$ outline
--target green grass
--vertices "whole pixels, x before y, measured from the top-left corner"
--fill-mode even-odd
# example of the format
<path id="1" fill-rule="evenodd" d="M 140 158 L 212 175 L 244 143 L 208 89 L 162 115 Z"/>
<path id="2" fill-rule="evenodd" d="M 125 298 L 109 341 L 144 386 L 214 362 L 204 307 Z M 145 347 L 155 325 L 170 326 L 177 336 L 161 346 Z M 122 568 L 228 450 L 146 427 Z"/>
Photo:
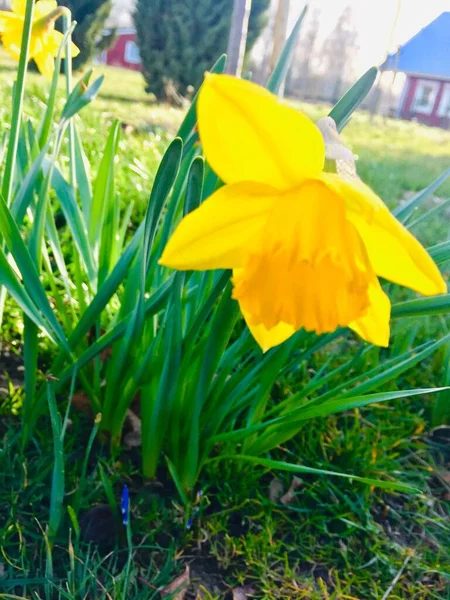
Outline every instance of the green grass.
<path id="1" fill-rule="evenodd" d="M 79 515 L 83 539 L 77 540 L 77 526 L 66 515 L 50 561 L 44 533 L 48 517 L 53 454 L 50 421 L 43 419 L 25 456 L 20 451 L 19 423 L 7 402 L 0 409 L 0 593 L 27 598 L 160 598 L 159 591 L 190 564 L 193 581 L 205 588 L 205 598 L 231 597 L 230 589 L 240 585 L 250 586 L 258 598 L 323 600 L 382 598 L 404 565 L 404 569 L 388 599 L 450 599 L 448 580 L 450 575 L 448 466 L 450 446 L 429 437 L 432 397 L 370 407 L 312 423 L 271 458 L 374 477 L 388 473 L 419 488 L 423 493 L 417 496 L 389 493 L 346 481 L 305 476 L 287 506 L 269 494 L 277 477 L 286 492 L 292 476 L 229 464 L 211 464 L 201 483 L 203 497 L 190 530 L 184 529 L 185 516 L 173 485 L 162 478 L 153 482 L 141 481 L 139 457 L 132 449 L 112 459 L 100 436 L 96 440 L 87 467 Z M 105 73 L 104 86 L 92 109 L 83 113 L 80 126 L 90 161 L 96 170 L 107 129 L 116 117 L 126 123 L 119 149 L 118 190 L 122 204 L 134 201 L 136 223 L 142 214 L 160 158 L 182 118 L 182 111 L 148 101 L 140 74 L 99 66 L 95 73 Z M 358 156 L 358 174 L 392 206 L 427 185 L 449 165 L 450 132 L 358 113 L 345 130 L 344 138 Z M 86 447 L 92 428 L 92 417 L 72 410 L 72 423 L 65 440 L 66 504 L 72 505 L 79 487 Z M 124 482 L 130 487 L 133 552 L 128 590 L 124 590 L 124 569 L 128 554 L 125 531 L 114 517 Z M 395 383 L 402 388 L 440 385 L 443 365 L 441 353 Z M 14 71 L 8 59 L 0 55 L 0 115 L 4 130 L 8 128 L 8 107 Z M 448 210 L 417 230 L 426 244 L 437 243 L 449 237 Z M 38 74 L 31 74 L 25 109 L 31 119 L 36 119 L 45 97 L 46 84 Z M 9 303 L 5 330 L 12 343 L 20 324 L 19 312 Z M 294 375 L 282 380 L 273 394 L 273 403 L 299 385 Z M 427 319 L 418 334 L 425 339 L 447 326 L 439 319 Z M 327 115 L 327 106 L 300 105 L 314 119 Z M 308 366 L 312 374 L 328 359 L 319 353 Z M 450 196 L 450 182 L 445 183 L 432 203 Z M 10 390 L 10 400 L 20 405 L 21 389 Z M 87 534 L 87 514 L 95 530 Z M 60 411 L 64 411 L 66 398 L 60 397 Z"/>

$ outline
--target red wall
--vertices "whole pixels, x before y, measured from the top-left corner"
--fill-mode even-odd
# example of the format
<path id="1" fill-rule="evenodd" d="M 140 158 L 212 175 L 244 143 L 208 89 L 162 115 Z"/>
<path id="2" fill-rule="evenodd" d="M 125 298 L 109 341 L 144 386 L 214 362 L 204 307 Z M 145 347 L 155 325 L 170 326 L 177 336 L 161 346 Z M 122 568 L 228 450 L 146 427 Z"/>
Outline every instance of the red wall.
<path id="1" fill-rule="evenodd" d="M 125 46 L 127 41 L 136 41 L 136 33 L 127 33 L 125 34 L 118 34 L 116 41 L 113 47 L 108 50 L 106 54 L 106 64 L 114 66 L 117 66 L 139 71 L 141 70 L 141 64 L 131 63 L 125 61 Z"/>
<path id="2" fill-rule="evenodd" d="M 430 114 L 417 113 L 412 110 L 413 103 L 417 85 L 419 79 L 427 79 L 424 77 L 409 76 L 405 85 L 408 86 L 406 92 L 400 112 L 400 117 L 407 120 L 416 120 L 427 125 L 448 128 L 448 118 L 439 117 L 437 113 L 444 87 L 445 81 L 439 81 L 440 85 L 432 113 Z M 433 81 L 437 81 L 434 78 Z"/>

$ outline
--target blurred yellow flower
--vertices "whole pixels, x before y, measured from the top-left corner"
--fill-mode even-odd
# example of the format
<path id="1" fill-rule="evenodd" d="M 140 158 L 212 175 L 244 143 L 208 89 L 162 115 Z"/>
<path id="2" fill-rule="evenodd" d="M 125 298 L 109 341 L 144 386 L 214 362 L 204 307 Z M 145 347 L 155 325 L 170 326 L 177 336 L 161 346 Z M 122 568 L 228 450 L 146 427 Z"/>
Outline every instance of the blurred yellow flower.
<path id="1" fill-rule="evenodd" d="M 426 295 L 446 293 L 446 285 L 435 264 L 421 245 L 392 215 L 379 197 L 360 181 L 345 180 L 338 175 L 324 172 L 325 148 L 321 132 L 309 119 L 264 89 L 252 83 L 224 75 L 211 75 L 207 77 L 200 92 L 198 107 L 199 132 L 205 155 L 212 168 L 227 185 L 218 190 L 197 209 L 184 218 L 169 241 L 162 255 L 161 264 L 178 269 L 233 268 L 233 297 L 237 299 L 250 330 L 264 351 L 282 342 L 301 328 L 318 333 L 333 332 L 338 326 L 348 326 L 369 342 L 382 346 L 389 344 L 390 301 L 382 290 L 377 275 Z"/>
<path id="2" fill-rule="evenodd" d="M 30 53 L 29 58 L 34 60 L 40 72 L 47 78 L 51 78 L 54 70 L 54 59 L 57 54 L 63 38 L 63 34 L 55 30 L 55 22 L 61 15 L 64 7 L 58 8 L 56 0 L 38 0 L 34 7 L 34 16 L 30 44 Z M 11 12 L 0 11 L 0 34 L 4 48 L 17 61 L 20 56 L 26 4 L 26 0 L 11 0 Z M 80 53 L 76 45 L 72 43 L 72 57 Z"/>

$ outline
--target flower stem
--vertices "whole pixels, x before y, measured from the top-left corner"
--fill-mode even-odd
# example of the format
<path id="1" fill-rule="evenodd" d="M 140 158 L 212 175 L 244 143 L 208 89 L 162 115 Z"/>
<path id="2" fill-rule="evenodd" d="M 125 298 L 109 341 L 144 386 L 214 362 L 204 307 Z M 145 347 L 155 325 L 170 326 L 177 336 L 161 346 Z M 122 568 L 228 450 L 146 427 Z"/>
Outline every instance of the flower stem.
<path id="1" fill-rule="evenodd" d="M 22 117 L 22 111 L 29 52 L 34 9 L 34 0 L 27 0 L 24 19 L 24 24 L 21 43 L 21 50 L 16 81 L 13 90 L 11 124 L 10 133 L 1 189 L 2 196 L 9 208 L 11 204 L 18 146 Z M 0 327 L 2 323 L 4 308 L 6 300 L 6 288 L 0 285 Z M 0 242 L 3 246 L 3 239 Z"/>
<path id="2" fill-rule="evenodd" d="M 16 164 L 17 152 L 21 123 L 26 74 L 27 69 L 34 9 L 34 0 L 27 0 L 25 13 L 20 55 L 16 82 L 14 86 L 12 110 L 11 127 L 2 185 L 2 195 L 9 208 L 12 200 L 13 183 Z"/>
<path id="3" fill-rule="evenodd" d="M 68 136 L 69 150 L 69 180 L 74 190 L 76 186 L 75 136 L 74 121 L 72 117 L 69 122 Z M 72 82 L 72 67 L 71 44 L 71 35 L 69 35 L 66 42 L 65 57 L 64 63 L 66 83 L 66 94 L 68 99 L 72 91 L 73 87 Z M 67 33 L 71 28 L 71 12 L 67 9 L 62 13 L 64 33 Z"/>

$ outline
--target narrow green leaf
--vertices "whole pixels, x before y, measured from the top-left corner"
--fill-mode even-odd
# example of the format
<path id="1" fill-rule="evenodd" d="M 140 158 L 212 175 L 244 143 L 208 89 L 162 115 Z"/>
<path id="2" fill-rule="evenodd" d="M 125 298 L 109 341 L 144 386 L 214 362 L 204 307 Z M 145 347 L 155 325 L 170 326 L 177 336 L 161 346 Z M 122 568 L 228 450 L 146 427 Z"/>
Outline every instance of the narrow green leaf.
<path id="1" fill-rule="evenodd" d="M 154 242 L 157 227 L 170 192 L 176 180 L 179 170 L 183 147 L 183 143 L 180 137 L 176 137 L 171 143 L 165 153 L 158 169 L 152 189 L 145 218 L 144 249 L 144 265 L 147 266 L 148 261 Z M 168 220 L 167 214 L 165 219 Z"/>
<path id="2" fill-rule="evenodd" d="M 189 501 L 184 491 L 180 478 L 174 465 L 166 455 L 165 458 L 169 472 L 180 496 L 180 498 L 184 506 L 189 506 Z"/>
<path id="3" fill-rule="evenodd" d="M 438 213 L 445 211 L 450 205 L 450 198 L 441 202 L 432 207 L 427 210 L 417 218 L 411 221 L 407 218 L 405 222 L 406 227 L 411 230 L 417 226 L 421 223 L 431 220 L 438 216 Z"/>
<path id="4" fill-rule="evenodd" d="M 4 252 L 0 246 L 0 285 L 5 287 L 22 309 L 26 315 L 44 331 L 48 334 L 51 340 L 55 341 L 51 333 L 52 330 L 48 323 L 44 320 L 30 297 L 25 290 L 11 266 Z"/>
<path id="5" fill-rule="evenodd" d="M 85 154 L 80 136 L 77 129 L 75 127 L 74 144 L 75 165 L 76 179 L 83 215 L 86 223 L 88 222 L 91 211 L 92 199 L 92 191 L 90 174 L 89 169 L 89 163 Z"/>
<path id="6" fill-rule="evenodd" d="M 224 460 L 238 461 L 242 461 L 257 465 L 264 467 L 268 470 L 278 470 L 291 472 L 339 477 L 381 488 L 407 493 L 420 494 L 421 490 L 403 483 L 392 481 L 386 481 L 327 470 L 291 464 L 283 461 L 279 461 L 244 455 L 224 455 L 219 457 L 211 459 L 207 462 L 216 462 Z"/>
<path id="7" fill-rule="evenodd" d="M 276 94 L 280 91 L 284 83 L 291 63 L 301 26 L 308 10 L 308 5 L 305 5 L 290 34 L 285 43 L 277 62 L 266 86 L 268 90 Z"/>
<path id="8" fill-rule="evenodd" d="M 41 170 L 48 148 L 46 145 L 41 151 L 30 167 L 15 196 L 11 205 L 11 213 L 18 224 L 22 223 L 28 207 L 33 200 L 33 196 L 35 191 L 38 180 L 41 174 Z"/>
<path id="9" fill-rule="evenodd" d="M 119 138 L 120 123 L 116 120 L 111 127 L 106 145 L 103 151 L 103 155 L 95 182 L 92 203 L 92 210 L 88 219 L 88 232 L 90 244 L 93 249 L 98 249 L 104 234 L 105 219 L 111 204 L 114 200 L 113 196 L 114 192 L 114 161 L 118 146 Z"/>
<path id="10" fill-rule="evenodd" d="M 38 333 L 39 329 L 35 322 L 25 314 L 24 319 L 23 348 L 25 387 L 25 398 L 23 408 L 23 414 L 25 419 L 34 403 L 36 388 L 36 379 L 38 363 Z"/>
<path id="11" fill-rule="evenodd" d="M 348 121 L 353 113 L 370 91 L 374 83 L 377 76 L 378 70 L 376 67 L 372 67 L 349 89 L 333 108 L 328 115 L 335 121 L 338 131 L 341 131 Z"/>
<path id="12" fill-rule="evenodd" d="M 54 120 L 54 111 L 57 94 L 58 84 L 61 65 L 61 61 L 63 50 L 76 25 L 76 22 L 72 22 L 70 28 L 65 32 L 56 56 L 53 74 L 49 93 L 47 97 L 46 108 L 44 115 L 39 126 L 38 134 L 39 142 L 39 149 L 43 148 L 47 143 Z"/>
<path id="13" fill-rule="evenodd" d="M 60 371 L 62 362 L 61 357 L 58 357 L 51 367 L 49 372 L 58 374 L 58 381 L 55 385 L 55 389 L 58 390 L 67 381 L 71 378 L 74 372 L 78 372 L 96 357 L 104 350 L 109 347 L 124 334 L 128 325 L 131 316 L 129 315 L 120 321 L 106 333 L 100 337 L 83 352 L 78 358 L 76 362 L 72 364 L 64 371 Z M 174 275 L 163 283 L 159 289 L 155 291 L 153 295 L 145 301 L 144 310 L 144 314 L 149 317 L 159 312 L 165 306 L 167 298 L 170 292 Z M 69 344 L 74 342 L 69 338 Z"/>
<path id="14" fill-rule="evenodd" d="M 432 421 L 434 427 L 442 425 L 450 425 L 450 391 L 448 388 L 447 390 L 440 392 L 437 397 L 433 406 Z M 444 350 L 443 359 L 444 371 L 441 385 L 449 387 L 450 385 L 450 342 Z"/>
<path id="15" fill-rule="evenodd" d="M 80 536 L 80 527 L 78 519 L 76 514 L 72 506 L 68 505 L 67 508 L 68 514 L 73 528 L 75 532 L 76 539 L 78 540 Z"/>
<path id="16" fill-rule="evenodd" d="M 184 207 L 184 215 L 186 215 L 199 206 L 202 199 L 204 167 L 204 158 L 198 155 L 193 161 L 190 168 L 187 181 L 185 202 Z"/>
<path id="17" fill-rule="evenodd" d="M 52 176 L 52 186 L 59 200 L 64 215 L 73 238 L 74 243 L 87 271 L 90 283 L 93 284 L 96 279 L 96 269 L 94 259 L 89 241 L 85 220 L 76 200 L 74 189 L 67 183 L 58 167 L 55 164 Z"/>
<path id="18" fill-rule="evenodd" d="M 442 264 L 450 260 L 450 239 L 449 241 L 443 242 L 434 246 L 427 248 L 427 251 L 433 259 L 437 265 Z"/>
<path id="19" fill-rule="evenodd" d="M 197 122 L 196 107 L 198 99 L 198 92 L 194 97 L 190 107 L 179 129 L 176 137 L 179 137 L 184 143 L 189 137 L 193 131 Z M 219 57 L 210 70 L 211 73 L 223 73 L 225 69 L 227 59 L 225 53 Z"/>
<path id="20" fill-rule="evenodd" d="M 120 514 L 119 509 L 116 502 L 113 488 L 111 483 L 101 463 L 99 463 L 99 468 L 100 476 L 107 500 L 113 514 L 118 522 L 120 518 Z"/>
<path id="21" fill-rule="evenodd" d="M 100 424 L 101 419 L 101 415 L 97 415 L 94 421 L 94 425 L 91 431 L 86 448 L 84 455 L 81 473 L 80 478 L 73 503 L 73 508 L 76 515 L 79 512 L 83 498 L 83 492 L 86 486 L 87 481 L 86 480 L 88 465 L 91 452 L 93 444 L 97 435 Z"/>
<path id="22" fill-rule="evenodd" d="M 392 318 L 405 317 L 413 317 L 431 315 L 448 314 L 450 311 L 450 294 L 445 294 L 432 297 L 414 299 L 392 305 Z"/>
<path id="23" fill-rule="evenodd" d="M 96 80 L 90 87 L 87 87 L 92 73 L 92 69 L 85 74 L 83 76 L 77 84 L 68 98 L 61 114 L 61 120 L 67 120 L 71 118 L 83 108 L 95 99 L 102 84 L 104 77 L 103 75 Z"/>
<path id="24" fill-rule="evenodd" d="M 3 198 L 0 195 L 0 230 L 4 238 L 9 251 L 13 257 L 19 269 L 22 276 L 25 288 L 35 304 L 45 317 L 51 328 L 48 332 L 52 337 L 53 333 L 67 350 L 68 349 L 64 333 L 53 312 L 44 289 L 40 280 L 38 272 L 27 248 L 21 237 L 20 232 L 14 219 Z"/>
<path id="25" fill-rule="evenodd" d="M 48 535 L 50 543 L 54 541 L 60 526 L 62 520 L 65 484 L 65 478 L 63 440 L 61 435 L 62 431 L 62 426 L 61 417 L 57 409 L 56 399 L 51 382 L 47 383 L 47 396 L 49 408 L 53 439 L 54 453 L 54 460 L 49 514 Z"/>
<path id="26" fill-rule="evenodd" d="M 340 397 L 348 397 L 356 393 L 360 395 L 379 388 L 382 385 L 390 381 L 394 381 L 402 374 L 430 356 L 449 339 L 450 333 L 448 335 L 434 342 L 429 342 L 404 354 L 374 368 L 365 375 L 368 379 L 352 387 L 352 385 L 363 378 L 364 374 L 360 374 L 352 379 L 337 386 L 333 389 L 312 400 L 311 403 L 317 404 L 329 399 L 334 398 L 339 394 Z M 347 387 L 351 387 L 349 389 L 341 394 L 341 390 Z"/>
<path id="27" fill-rule="evenodd" d="M 288 413 L 282 417 L 288 420 L 302 421 L 320 417 L 324 417 L 341 412 L 357 408 L 361 408 L 367 405 L 375 403 L 380 403 L 419 395 L 432 394 L 445 390 L 445 388 L 425 388 L 423 389 L 415 389 L 390 392 L 384 392 L 362 395 L 354 395 L 350 393 L 345 394 L 340 398 L 328 401 L 312 407 L 308 407 L 304 409 L 301 407 Z"/>

